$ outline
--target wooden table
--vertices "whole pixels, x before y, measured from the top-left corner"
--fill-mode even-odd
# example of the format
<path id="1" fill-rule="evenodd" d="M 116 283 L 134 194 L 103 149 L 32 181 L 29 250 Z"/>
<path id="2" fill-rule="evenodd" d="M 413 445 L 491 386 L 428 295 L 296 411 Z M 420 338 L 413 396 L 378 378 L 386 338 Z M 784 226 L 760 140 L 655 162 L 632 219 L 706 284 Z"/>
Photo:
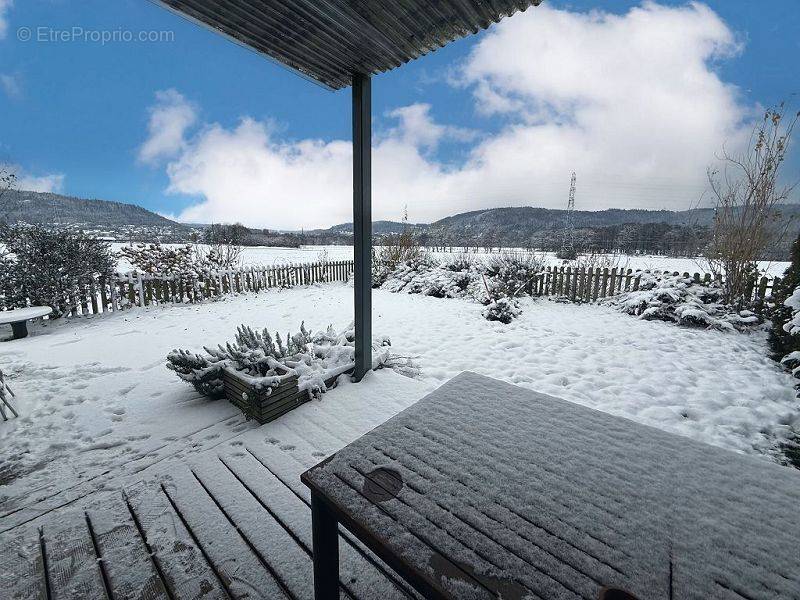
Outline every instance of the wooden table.
<path id="1" fill-rule="evenodd" d="M 604 588 L 625 590 L 640 599 L 800 599 L 800 471 L 718 448 L 471 373 L 464 373 L 302 475 L 312 494 L 315 593 L 317 600 L 338 598 L 338 522 L 349 530 L 426 598 L 572 598 L 597 599 Z"/>
<path id="2" fill-rule="evenodd" d="M 33 306 L 24 308 L 5 311 L 0 311 L 0 325 L 5 324 L 11 324 L 12 329 L 13 339 L 19 339 L 27 337 L 28 333 L 27 326 L 27 321 L 32 319 L 44 317 L 52 313 L 52 308 L 47 306 Z"/>

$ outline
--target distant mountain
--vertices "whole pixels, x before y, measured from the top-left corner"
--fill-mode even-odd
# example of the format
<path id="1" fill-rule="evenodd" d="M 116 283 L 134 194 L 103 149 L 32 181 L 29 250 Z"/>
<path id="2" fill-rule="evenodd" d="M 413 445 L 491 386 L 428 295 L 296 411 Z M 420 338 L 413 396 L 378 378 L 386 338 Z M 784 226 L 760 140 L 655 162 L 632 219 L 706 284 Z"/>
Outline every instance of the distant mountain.
<path id="1" fill-rule="evenodd" d="M 427 224 L 408 224 L 400 222 L 388 221 L 373 221 L 372 226 L 372 231 L 374 235 L 388 235 L 400 233 L 407 227 L 415 229 L 425 229 L 429 227 Z M 352 235 L 353 231 L 353 223 L 345 223 L 343 224 L 335 225 L 326 230 L 318 230 L 326 233 L 339 234 L 348 234 Z"/>
<path id="2" fill-rule="evenodd" d="M 476 230 L 488 228 L 500 228 L 508 233 L 516 231 L 528 233 L 545 229 L 559 228 L 563 227 L 567 211 L 560 209 L 553 209 L 530 207 L 507 207 L 473 211 L 446 217 L 429 225 L 432 229 L 449 230 Z M 604 227 L 632 223 L 663 223 L 671 225 L 710 225 L 713 220 L 714 211 L 710 208 L 681 211 L 630 209 L 609 209 L 598 211 L 574 211 L 573 217 L 576 228 L 593 227 Z"/>
<path id="3" fill-rule="evenodd" d="M 9 190 L 0 199 L 0 218 L 10 222 L 57 224 L 80 228 L 97 236 L 117 240 L 183 242 L 202 235 L 207 226 L 178 223 L 136 205 L 102 200 L 88 200 L 56 194 Z M 529 247 L 554 250 L 561 246 L 566 210 L 531 207 L 508 207 L 477 210 L 449 216 L 429 224 L 409 224 L 393 221 L 374 221 L 373 230 L 376 240 L 399 233 L 409 226 L 422 243 L 429 246 L 454 246 Z M 574 211 L 575 242 L 585 248 L 625 248 L 631 251 L 695 253 L 708 242 L 715 211 L 709 207 L 683 211 L 632 209 L 609 209 L 597 211 Z M 353 223 L 344 223 L 324 229 L 287 233 L 294 244 L 352 244 Z M 791 219 L 788 235 L 780 254 L 788 253 L 788 244 L 800 233 L 800 205 L 783 205 L 776 210 L 781 220 Z M 270 238 L 268 245 L 282 243 L 281 233 L 250 229 L 250 239 L 266 244 L 265 236 Z"/>
<path id="4" fill-rule="evenodd" d="M 71 225 L 82 224 L 100 227 L 119 226 L 144 226 L 186 228 L 186 226 L 166 218 L 136 205 L 104 200 L 84 199 L 57 194 L 26 191 L 8 190 L 0 198 L 0 218 L 4 218 L 9 222 L 24 222 L 34 224 L 60 224 Z"/>
<path id="5" fill-rule="evenodd" d="M 527 234 L 537 231 L 563 227 L 566 214 L 566 210 L 531 207 L 508 207 L 476 210 L 449 216 L 429 224 L 407 224 L 393 221 L 374 221 L 372 229 L 374 235 L 380 235 L 400 233 L 407 227 L 420 231 L 434 231 L 467 234 L 474 234 L 487 229 L 500 229 L 507 234 L 517 231 Z M 672 225 L 710 225 L 713 220 L 713 209 L 705 208 L 683 211 L 632 209 L 610 209 L 599 211 L 574 211 L 574 220 L 576 228 L 589 227 L 602 227 L 630 223 L 664 223 Z M 333 226 L 325 230 L 315 230 L 309 233 L 353 234 L 352 222 Z"/>
<path id="6" fill-rule="evenodd" d="M 581 248 L 613 249 L 634 252 L 671 253 L 691 255 L 701 251 L 709 242 L 710 230 L 714 217 L 714 208 L 699 208 L 683 211 L 632 209 L 609 209 L 597 211 L 575 211 L 573 215 L 575 229 L 574 242 Z M 421 242 L 429 246 L 458 246 L 527 247 L 551 250 L 557 250 L 562 243 L 566 210 L 529 207 L 509 207 L 478 210 L 453 215 L 428 224 L 409 225 L 418 235 Z M 779 220 L 790 220 L 788 234 L 780 248 L 776 249 L 776 256 L 784 257 L 788 252 L 789 244 L 800 232 L 800 205 L 782 205 L 775 211 Z M 373 233 L 376 239 L 402 231 L 405 225 L 397 222 L 379 221 L 373 223 Z M 330 236 L 352 236 L 352 224 L 340 224 L 325 231 Z"/>

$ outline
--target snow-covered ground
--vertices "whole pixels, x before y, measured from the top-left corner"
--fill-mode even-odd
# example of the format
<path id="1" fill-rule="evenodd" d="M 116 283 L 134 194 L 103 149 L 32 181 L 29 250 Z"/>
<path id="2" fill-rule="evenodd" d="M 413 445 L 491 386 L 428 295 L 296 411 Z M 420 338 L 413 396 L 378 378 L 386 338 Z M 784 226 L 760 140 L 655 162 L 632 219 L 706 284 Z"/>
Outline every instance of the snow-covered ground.
<path id="1" fill-rule="evenodd" d="M 244 248 L 241 257 L 242 266 L 259 265 L 270 266 L 276 264 L 318 262 L 324 252 L 329 260 L 353 260 L 353 248 L 349 246 L 327 245 L 329 246 L 302 246 L 298 248 L 251 247 Z M 707 270 L 702 258 L 679 258 L 650 255 L 619 255 L 605 258 L 614 262 L 611 266 L 627 269 L 662 270 L 695 273 L 703 273 Z M 772 276 L 781 276 L 790 263 L 786 262 L 764 262 L 759 263 L 759 268 L 766 271 Z M 434 256 L 445 260 L 452 259 L 465 250 L 453 247 L 452 251 L 430 253 Z M 562 261 L 556 258 L 554 253 L 536 253 L 543 255 L 549 265 L 556 266 L 561 265 Z M 476 253 L 469 252 L 472 256 L 483 260 L 498 255 L 498 251 L 491 253 L 480 251 Z M 120 259 L 117 267 L 119 271 L 128 271 L 130 266 L 124 259 Z M 111 248 L 116 251 L 125 244 L 113 243 Z M 503 252 L 526 252 L 522 249 L 508 249 Z"/>
<path id="2" fill-rule="evenodd" d="M 681 328 L 669 323 L 642 321 L 604 306 L 559 304 L 542 299 L 525 299 L 522 316 L 509 325 L 483 320 L 480 305 L 457 299 L 440 299 L 375 290 L 373 334 L 390 336 L 395 352 L 415 357 L 422 374 L 415 380 L 387 370 L 372 373 L 359 385 L 345 383 L 322 397 L 327 410 L 363 433 L 463 370 L 470 370 L 730 449 L 754 454 L 767 449 L 799 412 L 791 378 L 767 358 L 764 333 L 731 333 Z M 172 305 L 37 326 L 28 339 L 0 343 L 0 364 L 15 392 L 20 418 L 0 424 L 4 452 L 0 458 L 0 511 L 6 513 L 54 490 L 130 475 L 163 461 L 184 461 L 254 428 L 262 437 L 282 427 L 281 420 L 258 429 L 226 401 L 207 401 L 164 367 L 166 354 L 174 348 L 196 349 L 231 339 L 239 323 L 281 331 L 296 331 L 303 319 L 307 328 L 345 327 L 352 318 L 352 288 L 342 283 L 229 297 L 197 306 Z M 337 449 L 317 427 L 305 428 L 303 415 L 313 415 L 313 403 L 290 418 L 294 432 L 323 453 Z"/>
<path id="3" fill-rule="evenodd" d="M 242 266 L 270 266 L 278 264 L 297 263 L 311 263 L 321 261 L 323 254 L 330 260 L 353 260 L 353 246 L 326 245 L 328 246 L 302 246 L 298 248 L 270 247 L 245 247 L 242 252 L 241 259 Z M 125 259 L 119 257 L 117 267 L 118 271 L 124 272 L 130 270 L 131 266 Z M 117 251 L 127 244 L 119 243 L 110 244 L 112 251 Z M 163 244 L 169 247 L 181 246 L 181 244 Z"/>

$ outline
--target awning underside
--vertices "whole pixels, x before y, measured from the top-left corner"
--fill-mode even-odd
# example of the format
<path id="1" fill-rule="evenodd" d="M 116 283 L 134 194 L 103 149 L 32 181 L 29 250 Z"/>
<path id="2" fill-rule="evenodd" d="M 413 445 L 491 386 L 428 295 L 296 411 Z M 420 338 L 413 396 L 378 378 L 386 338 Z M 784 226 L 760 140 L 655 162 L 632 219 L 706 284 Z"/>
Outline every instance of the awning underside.
<path id="1" fill-rule="evenodd" d="M 181 14 L 212 28 L 333 90 L 351 86 L 353 73 L 372 75 L 390 70 L 439 48 L 454 40 L 486 28 L 492 23 L 532 5 L 538 5 L 542 0 L 160 0 L 162 4 Z"/>

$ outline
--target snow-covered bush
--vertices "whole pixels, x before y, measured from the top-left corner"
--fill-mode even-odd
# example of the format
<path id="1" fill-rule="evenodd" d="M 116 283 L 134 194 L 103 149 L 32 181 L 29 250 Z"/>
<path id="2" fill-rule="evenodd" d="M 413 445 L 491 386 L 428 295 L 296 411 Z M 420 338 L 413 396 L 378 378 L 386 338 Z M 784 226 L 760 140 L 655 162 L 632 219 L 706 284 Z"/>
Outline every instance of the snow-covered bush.
<path id="1" fill-rule="evenodd" d="M 128 261 L 135 270 L 149 275 L 199 275 L 229 268 L 225 260 L 215 249 L 204 250 L 189 244 L 173 247 L 165 246 L 158 242 L 153 243 L 138 243 L 125 246 L 118 251 L 118 255 Z"/>
<path id="2" fill-rule="evenodd" d="M 793 327 L 789 323 L 796 318 L 796 311 L 793 307 L 794 302 L 790 299 L 800 287 L 800 236 L 793 244 L 791 254 L 791 262 L 779 284 L 773 287 L 771 296 L 767 303 L 769 316 L 772 323 L 768 339 L 772 358 L 777 361 L 782 361 L 784 357 L 795 351 L 800 351 L 800 336 L 791 334 L 789 330 Z"/>
<path id="3" fill-rule="evenodd" d="M 536 278 L 545 269 L 545 262 L 543 258 L 531 253 L 506 253 L 490 259 L 486 266 L 485 273 L 492 283 L 492 295 L 496 297 L 518 297 L 528 293 L 533 282 Z"/>
<path id="4" fill-rule="evenodd" d="M 476 261 L 472 256 L 467 253 L 461 253 L 442 264 L 447 269 L 454 272 L 470 272 L 476 265 Z"/>
<path id="5" fill-rule="evenodd" d="M 488 264 L 476 261 L 464 256 L 441 263 L 426 257 L 400 264 L 386 276 L 381 288 L 395 293 L 402 292 L 444 298 L 467 298 L 488 306 L 483 313 L 486 318 L 507 323 L 520 314 L 519 305 L 512 299 L 527 294 L 532 283 L 544 268 L 544 260 L 532 254 L 510 253 L 493 258 Z"/>
<path id="6" fill-rule="evenodd" d="M 382 285 L 393 271 L 401 265 L 414 265 L 421 262 L 423 263 L 429 260 L 427 254 L 423 249 L 413 231 L 408 224 L 406 215 L 403 221 L 405 225 L 401 233 L 387 236 L 382 239 L 380 246 L 372 249 L 372 286 L 376 288 Z"/>
<path id="7" fill-rule="evenodd" d="M 795 377 L 800 378 L 800 286 L 798 286 L 791 295 L 782 304 L 792 312 L 791 318 L 784 323 L 783 329 L 788 337 L 787 347 L 791 350 L 780 359 L 781 363 L 790 370 Z"/>
<path id="8" fill-rule="evenodd" d="M 718 282 L 698 282 L 692 279 L 680 276 L 644 273 L 641 277 L 638 290 L 623 293 L 600 301 L 603 303 L 646 320 L 657 320 L 670 321 L 686 326 L 710 328 L 725 330 L 746 330 L 762 323 L 762 319 L 752 311 L 746 310 L 738 311 L 723 303 L 724 291 Z"/>
<path id="9" fill-rule="evenodd" d="M 794 377 L 800 379 L 800 237 L 795 242 L 792 249 L 792 261 L 785 273 L 780 285 L 773 292 L 775 306 L 771 312 L 772 324 L 769 340 L 773 358 L 780 361 L 783 366 L 790 370 Z"/>
<path id="10" fill-rule="evenodd" d="M 521 310 L 514 299 L 502 297 L 497 300 L 490 302 L 482 312 L 482 314 L 488 321 L 498 321 L 505 324 L 509 324 L 512 320 L 521 314 Z"/>
<path id="11" fill-rule="evenodd" d="M 352 327 L 339 334 L 330 325 L 325 332 L 309 333 L 301 323 L 300 331 L 293 335 L 287 334 L 285 343 L 277 332 L 273 338 L 266 328 L 260 333 L 243 324 L 238 328 L 234 341 L 212 348 L 204 347 L 205 355 L 185 350 L 174 350 L 167 355 L 167 368 L 175 372 L 183 380 L 193 385 L 201 394 L 214 398 L 225 396 L 222 378 L 224 368 L 233 369 L 258 389 L 277 386 L 288 377 L 297 375 L 299 390 L 308 390 L 313 396 L 326 392 L 325 380 L 348 371 L 354 367 L 354 331 Z M 373 344 L 373 368 L 391 365 L 393 358 L 389 353 L 390 341 L 385 338 L 378 344 Z"/>
<path id="12" fill-rule="evenodd" d="M 389 275 L 381 288 L 396 293 L 401 292 L 424 295 L 442 298 L 454 298 L 465 297 L 481 300 L 486 299 L 486 291 L 482 282 L 480 269 L 474 266 L 464 271 L 455 271 L 431 259 L 426 258 L 398 265 Z"/>
<path id="13" fill-rule="evenodd" d="M 74 293 L 76 286 L 94 282 L 97 277 L 112 274 L 114 261 L 107 243 L 74 230 L 46 227 L 39 225 L 18 224 L 12 226 L 0 225 L 0 244 L 5 247 L 4 255 L 0 259 L 0 307 L 9 309 L 31 305 L 50 306 L 53 310 L 51 317 L 58 317 L 78 306 L 78 295 Z"/>

